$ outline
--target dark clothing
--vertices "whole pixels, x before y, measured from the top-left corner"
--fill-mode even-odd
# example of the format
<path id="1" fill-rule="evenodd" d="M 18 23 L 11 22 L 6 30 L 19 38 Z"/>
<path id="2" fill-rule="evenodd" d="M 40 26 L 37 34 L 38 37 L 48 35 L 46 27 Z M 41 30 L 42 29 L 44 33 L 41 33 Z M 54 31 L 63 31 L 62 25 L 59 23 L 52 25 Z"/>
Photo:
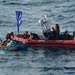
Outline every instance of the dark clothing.
<path id="1" fill-rule="evenodd" d="M 6 36 L 6 40 L 10 39 L 11 41 L 11 34 L 9 32 Z"/>
<path id="2" fill-rule="evenodd" d="M 28 39 L 29 37 L 29 35 L 28 34 L 24 34 L 24 39 Z"/>
<path id="3" fill-rule="evenodd" d="M 44 32 L 43 31 L 43 35 L 47 38 L 49 38 L 50 34 L 51 34 L 51 30 L 49 29 L 47 30 Z"/>
<path id="4" fill-rule="evenodd" d="M 43 35 L 47 38 L 48 38 L 51 32 L 44 32 Z"/>
<path id="5" fill-rule="evenodd" d="M 59 25 L 57 23 L 55 27 L 56 31 L 55 29 L 56 33 L 56 39 L 59 39 L 59 31 L 60 33 Z"/>
<path id="6" fill-rule="evenodd" d="M 75 30 L 73 33 L 73 38 L 75 35 Z"/>
<path id="7" fill-rule="evenodd" d="M 6 38 L 6 42 L 9 38 L 11 41 L 11 36 L 15 37 L 14 36 L 14 35 L 12 31 L 11 33 L 7 33 Z"/>
<path id="8" fill-rule="evenodd" d="M 33 37 L 33 39 L 39 40 L 40 39 L 38 35 L 34 33 L 32 33 Z"/>
<path id="9" fill-rule="evenodd" d="M 56 27 L 59 32 L 59 26 L 56 26 Z"/>
<path id="10" fill-rule="evenodd" d="M 52 34 L 53 40 L 56 39 L 57 33 L 56 31 L 52 31 Z"/>

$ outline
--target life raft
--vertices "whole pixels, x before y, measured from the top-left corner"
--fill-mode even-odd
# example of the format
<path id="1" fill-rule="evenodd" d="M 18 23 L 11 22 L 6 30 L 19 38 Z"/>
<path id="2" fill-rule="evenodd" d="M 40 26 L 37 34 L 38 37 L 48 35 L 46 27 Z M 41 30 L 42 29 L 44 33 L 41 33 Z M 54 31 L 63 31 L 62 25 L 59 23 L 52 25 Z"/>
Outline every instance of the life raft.
<path id="1" fill-rule="evenodd" d="M 19 37 L 15 36 L 13 36 L 15 37 L 11 36 L 12 40 L 15 40 L 24 44 L 26 44 L 30 46 L 44 46 L 49 47 L 47 46 L 56 47 L 75 47 L 75 40 L 41 40 L 43 39 L 37 40 L 30 40 Z"/>

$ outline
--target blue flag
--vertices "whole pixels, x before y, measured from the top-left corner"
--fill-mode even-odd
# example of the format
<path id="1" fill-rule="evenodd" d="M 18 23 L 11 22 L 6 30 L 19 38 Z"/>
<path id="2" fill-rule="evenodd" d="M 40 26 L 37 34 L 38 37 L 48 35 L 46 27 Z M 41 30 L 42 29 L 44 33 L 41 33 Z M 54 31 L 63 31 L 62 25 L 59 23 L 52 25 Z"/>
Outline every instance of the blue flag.
<path id="1" fill-rule="evenodd" d="M 19 34 L 19 26 L 21 25 L 22 21 L 21 19 L 22 15 L 22 11 L 16 11 L 16 18 L 17 22 L 18 32 Z"/>

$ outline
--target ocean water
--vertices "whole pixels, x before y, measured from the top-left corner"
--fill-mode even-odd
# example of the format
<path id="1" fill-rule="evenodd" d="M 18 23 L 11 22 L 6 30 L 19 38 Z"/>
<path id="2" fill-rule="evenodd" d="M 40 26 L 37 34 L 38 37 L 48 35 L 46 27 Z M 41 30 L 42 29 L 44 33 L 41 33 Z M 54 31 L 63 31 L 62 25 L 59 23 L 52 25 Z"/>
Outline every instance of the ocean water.
<path id="1" fill-rule="evenodd" d="M 42 34 L 42 30 L 41 26 L 38 22 L 38 20 L 43 18 L 45 14 L 48 16 L 48 20 L 50 28 L 54 27 L 56 23 L 58 23 L 60 27 L 60 31 L 62 32 L 66 30 L 73 31 L 75 30 L 75 0 L 0 0 L 0 38 L 5 39 L 5 37 L 7 33 L 13 31 L 13 32 L 17 31 L 16 20 L 15 12 L 18 10 L 22 11 L 23 12 L 22 19 L 22 23 L 20 27 L 20 31 L 27 31 L 25 30 L 31 31 Z M 6 51 L 0 50 L 0 75 L 75 75 L 75 49 L 73 48 L 63 48 L 41 47 L 42 48 L 34 47 L 30 47 L 22 51 Z"/>

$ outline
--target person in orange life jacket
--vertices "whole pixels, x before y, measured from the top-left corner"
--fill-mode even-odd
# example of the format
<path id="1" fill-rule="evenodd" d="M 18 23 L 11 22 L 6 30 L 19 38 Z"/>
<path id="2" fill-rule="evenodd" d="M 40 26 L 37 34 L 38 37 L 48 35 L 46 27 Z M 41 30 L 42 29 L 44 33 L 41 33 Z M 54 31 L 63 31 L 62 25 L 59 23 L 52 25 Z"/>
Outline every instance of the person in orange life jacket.
<path id="1" fill-rule="evenodd" d="M 38 35 L 34 33 L 30 33 L 29 41 L 30 40 L 34 40 L 32 39 L 36 40 L 40 39 Z"/>
<path id="2" fill-rule="evenodd" d="M 55 31 L 60 31 L 59 26 L 57 23 L 54 28 Z"/>
<path id="3" fill-rule="evenodd" d="M 27 30 L 24 34 L 24 39 L 28 39 L 29 37 L 28 32 Z"/>

